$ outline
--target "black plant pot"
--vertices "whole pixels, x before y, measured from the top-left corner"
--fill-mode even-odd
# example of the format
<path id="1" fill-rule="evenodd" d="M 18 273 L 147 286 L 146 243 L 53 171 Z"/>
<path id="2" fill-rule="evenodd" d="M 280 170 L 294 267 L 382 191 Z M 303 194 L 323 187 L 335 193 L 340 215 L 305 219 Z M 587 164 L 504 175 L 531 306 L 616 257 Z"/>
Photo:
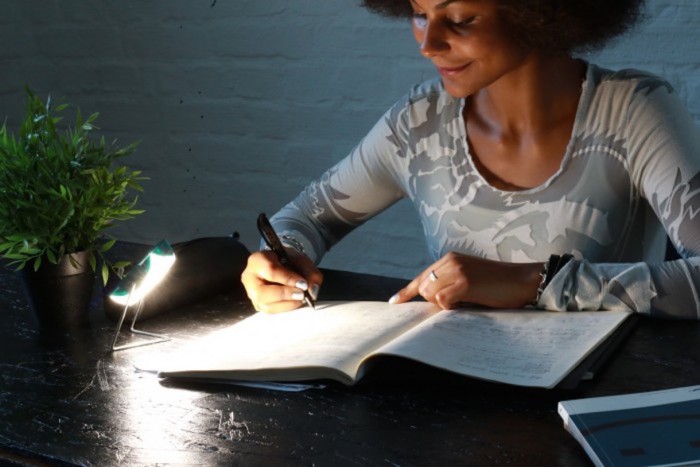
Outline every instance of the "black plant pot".
<path id="1" fill-rule="evenodd" d="M 21 273 L 23 286 L 26 298 L 37 322 L 42 331 L 63 333 L 73 331 L 86 326 L 89 322 L 89 308 L 95 280 L 95 274 L 89 263 L 89 252 L 84 251 L 72 254 L 75 264 L 66 256 L 56 266 L 44 260 L 40 268 L 35 272 L 29 264 Z"/>

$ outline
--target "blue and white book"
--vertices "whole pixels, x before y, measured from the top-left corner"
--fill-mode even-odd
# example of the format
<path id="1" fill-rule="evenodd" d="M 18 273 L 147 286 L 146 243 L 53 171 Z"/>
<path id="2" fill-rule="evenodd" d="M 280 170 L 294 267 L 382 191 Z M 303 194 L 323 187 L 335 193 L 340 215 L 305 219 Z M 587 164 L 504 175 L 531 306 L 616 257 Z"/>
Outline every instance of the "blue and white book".
<path id="1" fill-rule="evenodd" d="M 596 466 L 659 466 L 700 465 L 700 385 L 665 390 L 563 401 L 558 404 L 558 411 L 564 422 L 564 426 L 583 447 Z"/>

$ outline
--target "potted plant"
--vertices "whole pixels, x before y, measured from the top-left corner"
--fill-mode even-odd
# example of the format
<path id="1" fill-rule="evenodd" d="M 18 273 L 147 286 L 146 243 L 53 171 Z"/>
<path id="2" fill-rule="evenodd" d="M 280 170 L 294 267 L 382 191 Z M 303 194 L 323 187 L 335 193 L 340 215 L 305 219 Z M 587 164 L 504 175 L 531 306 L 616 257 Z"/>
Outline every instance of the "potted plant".
<path id="1" fill-rule="evenodd" d="M 64 319 L 61 314 L 82 315 L 87 311 L 97 269 L 106 285 L 109 273 L 125 265 L 118 263 L 111 264 L 102 256 L 116 241 L 106 236 L 105 231 L 117 221 L 128 220 L 143 211 L 135 209 L 137 198 L 133 191 L 142 191 L 140 171 L 119 164 L 119 159 L 134 152 L 137 142 L 121 148 L 94 137 L 96 112 L 84 119 L 79 108 L 75 112 L 75 125 L 62 126 L 62 120 L 68 104 L 55 105 L 49 97 L 45 103 L 26 87 L 27 109 L 18 134 L 11 134 L 5 123 L 0 130 L 0 258 L 22 273 L 29 301 L 41 322 L 57 323 Z M 54 292 L 61 293 L 59 297 L 50 296 Z"/>

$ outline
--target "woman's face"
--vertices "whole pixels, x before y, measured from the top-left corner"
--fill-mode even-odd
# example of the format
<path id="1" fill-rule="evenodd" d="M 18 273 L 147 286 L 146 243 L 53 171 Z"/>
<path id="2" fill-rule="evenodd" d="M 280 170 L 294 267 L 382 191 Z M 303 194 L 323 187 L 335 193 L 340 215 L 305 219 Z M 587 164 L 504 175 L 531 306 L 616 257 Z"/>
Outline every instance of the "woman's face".
<path id="1" fill-rule="evenodd" d="M 490 85 L 509 72 L 520 66 L 528 54 L 525 49 L 512 41 L 506 31 L 506 27 L 500 17 L 495 0 L 409 0 L 412 5 L 414 12 L 412 21 L 413 33 L 420 46 L 421 54 L 431 60 L 441 74 L 446 91 L 456 97 L 466 97 Z"/>

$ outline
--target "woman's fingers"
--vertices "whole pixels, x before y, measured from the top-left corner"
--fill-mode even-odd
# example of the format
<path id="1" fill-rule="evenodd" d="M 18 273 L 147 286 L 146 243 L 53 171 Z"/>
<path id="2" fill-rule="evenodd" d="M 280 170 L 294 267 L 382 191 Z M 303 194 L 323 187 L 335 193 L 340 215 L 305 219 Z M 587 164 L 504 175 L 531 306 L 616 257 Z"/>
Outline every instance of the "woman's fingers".
<path id="1" fill-rule="evenodd" d="M 298 308 L 303 305 L 304 292 L 298 288 L 277 285 L 273 284 L 260 286 L 258 295 L 262 299 L 252 301 L 256 310 L 268 313 L 274 313 L 292 310 Z"/>
<path id="2" fill-rule="evenodd" d="M 446 310 L 457 307 L 462 303 L 473 303 L 495 308 L 521 308 L 531 303 L 541 279 L 540 274 L 542 263 L 507 263 L 454 253 L 448 253 L 420 274 L 390 299 L 390 303 L 403 303 L 419 295 Z"/>
<path id="3" fill-rule="evenodd" d="M 403 303 L 409 301 L 419 295 L 423 296 L 427 300 L 433 302 L 427 297 L 432 295 L 437 286 L 436 282 L 438 282 L 441 273 L 440 268 L 442 264 L 442 260 L 440 260 L 423 271 L 404 287 L 390 298 L 389 302 L 393 304 Z"/>
<path id="4" fill-rule="evenodd" d="M 318 294 L 318 289 L 323 280 L 323 276 L 308 258 L 298 255 L 291 258 L 295 268 L 303 273 L 284 267 L 279 261 L 274 253 L 270 251 L 259 251 L 250 255 L 246 269 L 242 272 L 241 280 L 252 303 L 256 310 L 271 313 L 291 310 L 300 307 L 303 303 L 304 291 L 309 290 L 313 297 Z"/>
<path id="5" fill-rule="evenodd" d="M 321 286 L 323 282 L 323 275 L 310 258 L 291 249 L 288 250 L 290 259 L 294 264 L 296 271 L 304 277 L 307 283 L 308 289 L 313 299 L 316 300 Z"/>
<path id="6" fill-rule="evenodd" d="M 462 301 L 462 297 L 467 289 L 467 280 L 465 276 L 457 274 L 455 270 L 444 265 L 434 265 L 426 271 L 419 277 L 418 293 L 427 301 L 435 304 L 444 309 L 452 309 Z"/>

